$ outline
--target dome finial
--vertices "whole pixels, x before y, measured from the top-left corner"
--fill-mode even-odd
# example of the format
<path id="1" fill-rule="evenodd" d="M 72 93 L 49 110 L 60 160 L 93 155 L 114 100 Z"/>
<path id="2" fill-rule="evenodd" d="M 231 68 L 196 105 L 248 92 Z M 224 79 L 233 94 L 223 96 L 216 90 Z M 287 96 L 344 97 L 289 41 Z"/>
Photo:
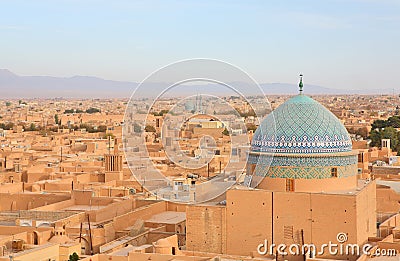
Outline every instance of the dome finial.
<path id="1" fill-rule="evenodd" d="M 303 74 L 298 75 L 300 76 L 299 89 L 299 93 L 302 94 L 303 90 L 303 84 L 302 77 L 303 79 Z"/>

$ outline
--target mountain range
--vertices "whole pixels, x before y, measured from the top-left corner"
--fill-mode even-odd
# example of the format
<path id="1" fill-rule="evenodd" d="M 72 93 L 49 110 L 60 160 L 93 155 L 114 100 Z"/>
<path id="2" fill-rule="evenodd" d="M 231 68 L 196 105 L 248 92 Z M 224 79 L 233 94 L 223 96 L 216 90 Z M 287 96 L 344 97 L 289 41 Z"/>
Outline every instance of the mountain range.
<path id="1" fill-rule="evenodd" d="M 132 82 L 108 80 L 96 77 L 88 76 L 59 77 L 45 76 L 20 76 L 6 69 L 0 69 L 0 88 L 1 92 L 0 99 L 39 98 L 129 98 L 138 85 L 138 83 Z M 355 89 L 350 90 L 329 88 L 321 86 L 306 84 L 304 93 L 317 95 L 332 94 L 393 94 L 393 89 L 359 90 Z M 296 84 L 282 83 L 262 83 L 260 85 L 266 95 L 294 94 L 298 93 L 298 88 Z M 151 97 L 159 93 L 170 84 L 165 83 L 147 83 L 143 92 L 141 92 L 141 98 L 147 97 Z M 203 85 L 196 85 L 196 88 L 203 93 L 210 93 L 218 95 L 223 95 L 222 91 L 216 92 L 215 84 L 210 84 L 206 83 Z M 184 89 L 180 89 L 179 94 L 183 96 L 186 94 Z M 188 94 L 193 92 L 186 92 Z"/>

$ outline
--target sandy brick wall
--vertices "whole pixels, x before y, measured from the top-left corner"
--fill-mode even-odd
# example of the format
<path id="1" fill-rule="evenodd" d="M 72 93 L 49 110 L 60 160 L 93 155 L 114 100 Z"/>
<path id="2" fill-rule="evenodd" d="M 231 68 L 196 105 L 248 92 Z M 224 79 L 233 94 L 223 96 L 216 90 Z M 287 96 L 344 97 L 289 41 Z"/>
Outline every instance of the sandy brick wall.
<path id="1" fill-rule="evenodd" d="M 188 206 L 186 214 L 187 219 L 186 228 L 187 239 L 186 244 L 188 251 L 196 251 L 218 253 L 224 253 L 226 246 L 225 225 L 224 227 L 225 219 L 225 207 L 219 206 Z"/>

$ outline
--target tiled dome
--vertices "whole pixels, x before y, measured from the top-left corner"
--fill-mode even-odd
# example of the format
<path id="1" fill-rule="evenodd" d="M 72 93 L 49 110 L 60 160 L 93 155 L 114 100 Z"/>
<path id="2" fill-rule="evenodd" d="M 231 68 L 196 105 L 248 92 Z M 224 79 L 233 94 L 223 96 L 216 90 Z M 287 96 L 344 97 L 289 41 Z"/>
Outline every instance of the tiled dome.
<path id="1" fill-rule="evenodd" d="M 351 152 L 352 148 L 352 143 L 349 134 L 343 125 L 336 116 L 318 102 L 303 94 L 300 94 L 291 98 L 277 108 L 265 118 L 256 131 L 253 138 L 251 146 L 253 152 L 287 153 L 300 154 L 323 153 Z"/>

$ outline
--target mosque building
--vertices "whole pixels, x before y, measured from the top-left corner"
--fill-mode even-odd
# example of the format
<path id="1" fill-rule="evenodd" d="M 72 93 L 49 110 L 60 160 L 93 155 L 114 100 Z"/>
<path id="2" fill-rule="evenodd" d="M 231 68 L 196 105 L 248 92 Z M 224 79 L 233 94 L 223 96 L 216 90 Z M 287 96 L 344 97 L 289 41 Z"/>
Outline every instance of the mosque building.
<path id="1" fill-rule="evenodd" d="M 252 182 L 258 182 L 262 179 L 259 188 L 282 191 L 311 192 L 352 189 L 357 186 L 357 159 L 358 151 L 352 151 L 352 142 L 346 129 L 335 115 L 315 100 L 303 94 L 303 83 L 301 78 L 299 85 L 300 93 L 288 100 L 266 117 L 255 133 L 253 138 L 248 167 L 248 172 L 255 176 Z"/>
<path id="2" fill-rule="evenodd" d="M 275 244 L 298 245 L 312 244 L 318 248 L 315 256 L 341 260 L 356 260 L 357 254 L 339 253 L 333 256 L 329 252 L 317 253 L 322 245 L 330 242 L 338 244 L 356 244 L 360 246 L 367 242 L 369 237 L 376 237 L 376 181 L 362 180 L 357 175 L 357 151 L 353 151 L 350 137 L 344 126 L 330 111 L 313 99 L 303 94 L 303 82 L 301 77 L 299 85 L 300 90 L 299 94 L 289 99 L 265 118 L 253 135 L 246 174 L 251 186 L 235 186 L 226 192 L 226 205 L 195 205 L 187 207 L 187 250 L 249 256 L 257 256 L 257 249 L 260 244 L 267 242 Z M 282 257 L 278 260 L 304 260 L 305 256 Z"/>

